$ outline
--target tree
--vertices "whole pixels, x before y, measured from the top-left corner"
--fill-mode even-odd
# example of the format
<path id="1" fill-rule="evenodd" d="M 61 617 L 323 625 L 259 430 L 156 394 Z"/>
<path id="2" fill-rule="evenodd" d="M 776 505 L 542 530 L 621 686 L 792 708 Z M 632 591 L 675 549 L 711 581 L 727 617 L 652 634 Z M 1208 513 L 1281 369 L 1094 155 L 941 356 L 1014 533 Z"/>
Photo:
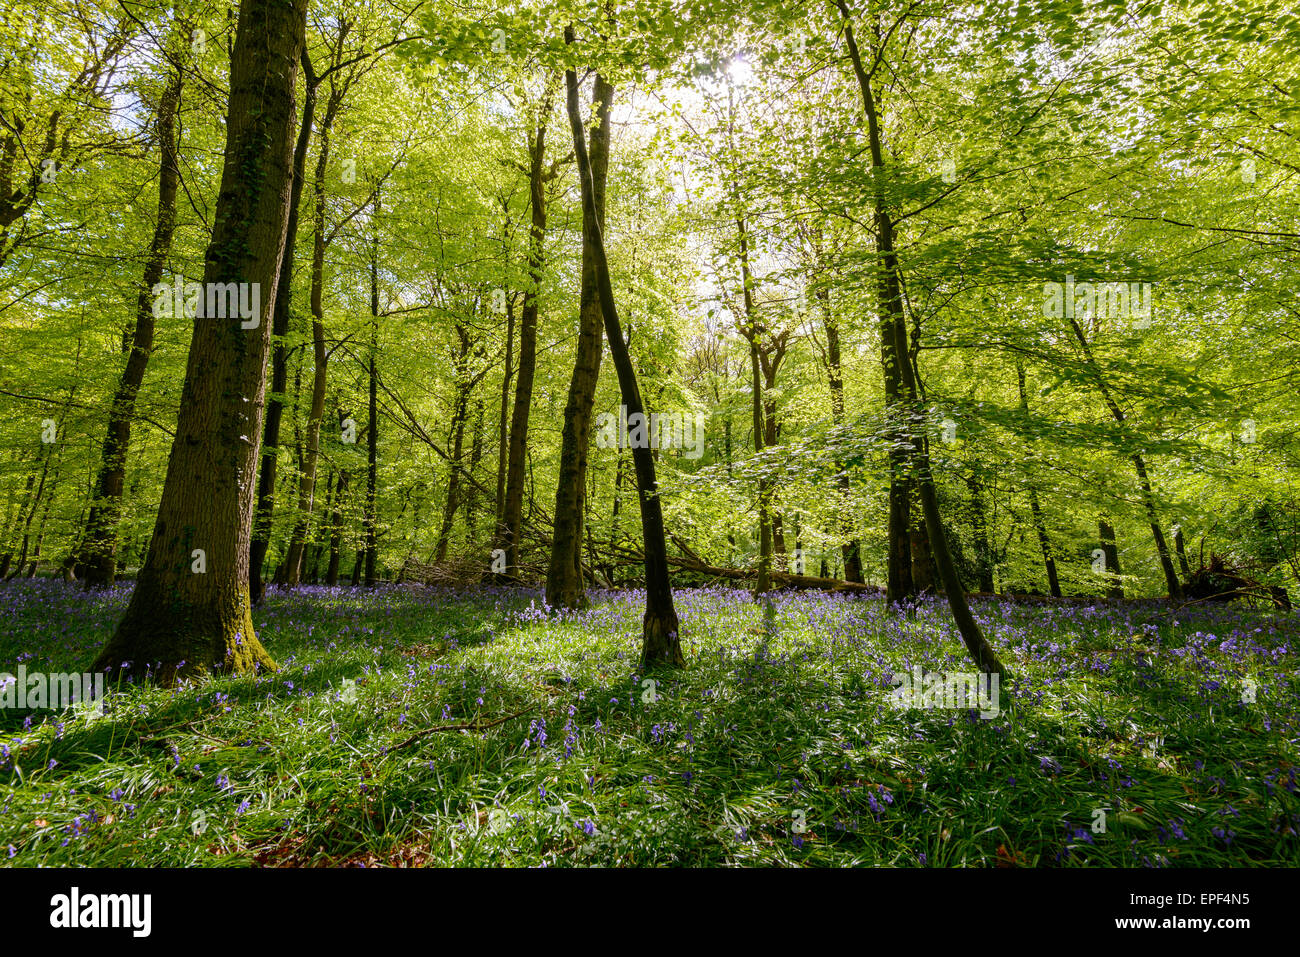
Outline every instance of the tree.
<path id="1" fill-rule="evenodd" d="M 285 243 L 293 159 L 294 86 L 305 37 L 306 1 L 244 0 L 232 52 L 225 160 L 211 240 L 205 257 L 204 290 L 234 282 L 257 304 L 255 326 L 243 329 L 238 317 L 208 316 L 207 295 L 195 318 L 177 428 L 149 551 L 125 615 L 92 667 L 117 674 L 127 667 L 156 666 L 155 677 L 164 682 L 216 668 L 242 673 L 276 666 L 253 632 L 248 581 L 249 552 L 273 297 Z"/>
<path id="2" fill-rule="evenodd" d="M 674 608 L 668 570 L 662 507 L 656 480 L 653 454 L 644 442 L 632 450 L 636 472 L 642 525 L 646 580 L 646 609 L 643 619 L 642 669 L 660 666 L 685 667 L 685 661 L 680 647 L 678 619 Z M 576 71 L 570 68 L 566 71 L 567 107 L 579 172 L 585 221 L 592 223 L 592 248 L 601 309 L 623 400 L 629 419 L 636 414 L 645 415 L 636 375 L 621 329 L 612 289 L 602 230 L 597 214 L 593 175 L 584 138 L 584 129 L 580 111 Z M 565 33 L 566 44 L 574 43 L 573 31 L 570 26 Z"/>

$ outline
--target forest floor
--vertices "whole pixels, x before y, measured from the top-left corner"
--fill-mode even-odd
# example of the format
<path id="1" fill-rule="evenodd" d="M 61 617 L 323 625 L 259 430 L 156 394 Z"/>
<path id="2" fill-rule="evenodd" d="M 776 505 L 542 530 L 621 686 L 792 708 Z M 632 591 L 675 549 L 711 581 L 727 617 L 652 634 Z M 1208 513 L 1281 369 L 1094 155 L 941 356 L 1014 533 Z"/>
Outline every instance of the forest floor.
<path id="1" fill-rule="evenodd" d="M 283 670 L 255 677 L 215 679 L 173 690 L 131 685 L 109 693 L 107 714 L 0 711 L 0 864 L 57 866 L 550 865 L 1223 866 L 1299 864 L 1300 616 L 1269 611 L 1145 602 L 1064 606 L 978 601 L 974 611 L 1015 679 L 1003 686 L 996 718 L 967 709 L 897 708 L 890 698 L 896 673 L 972 671 L 942 602 L 924 601 L 911 616 L 888 615 L 880 598 L 780 592 L 768 612 L 740 590 L 692 589 L 675 593 L 689 668 L 645 677 L 638 673 L 641 592 L 596 593 L 589 612 L 548 618 L 535 591 L 307 588 L 271 596 L 254 617 L 259 636 Z M 0 584 L 0 672 L 86 669 L 126 606 L 130 584 L 98 596 L 55 580 Z"/>

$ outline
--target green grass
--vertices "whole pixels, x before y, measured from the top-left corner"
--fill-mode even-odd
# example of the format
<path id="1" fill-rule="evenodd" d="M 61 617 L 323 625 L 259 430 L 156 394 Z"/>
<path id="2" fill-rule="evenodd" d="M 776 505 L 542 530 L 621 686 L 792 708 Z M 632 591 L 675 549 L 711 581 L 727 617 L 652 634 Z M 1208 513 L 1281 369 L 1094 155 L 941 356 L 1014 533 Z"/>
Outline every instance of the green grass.
<path id="1" fill-rule="evenodd" d="M 1002 692 L 1002 715 L 981 721 L 968 711 L 891 709 L 885 672 L 912 667 L 971 671 L 939 605 L 926 605 L 912 618 L 887 617 L 878 601 L 783 595 L 769 617 L 737 591 L 678 592 L 688 670 L 654 675 L 656 702 L 638 671 L 639 595 L 601 595 L 588 615 L 549 619 L 528 604 L 533 595 L 307 589 L 292 597 L 272 597 L 256 617 L 260 636 L 283 667 L 279 674 L 210 680 L 185 688 L 128 687 L 113 694 L 106 717 L 38 715 L 30 728 L 9 713 L 0 731 L 9 758 L 0 765 L 0 862 L 30 866 L 464 865 L 1171 866 L 1295 865 L 1298 861 L 1296 617 L 1220 610 L 1173 614 L 1152 603 L 1084 612 L 986 603 L 977 609 L 1001 655 L 1023 682 Z M 12 583 L 0 595 L 9 606 L 0 669 L 10 671 L 21 654 L 29 670 L 84 668 L 124 607 L 125 591 L 97 600 L 57 584 Z M 437 726 L 491 721 L 520 713 L 490 729 L 418 733 Z M 1106 832 L 1093 832 L 1094 809 L 1106 809 Z M 1241 700 L 1247 678 L 1257 685 L 1255 704 Z"/>

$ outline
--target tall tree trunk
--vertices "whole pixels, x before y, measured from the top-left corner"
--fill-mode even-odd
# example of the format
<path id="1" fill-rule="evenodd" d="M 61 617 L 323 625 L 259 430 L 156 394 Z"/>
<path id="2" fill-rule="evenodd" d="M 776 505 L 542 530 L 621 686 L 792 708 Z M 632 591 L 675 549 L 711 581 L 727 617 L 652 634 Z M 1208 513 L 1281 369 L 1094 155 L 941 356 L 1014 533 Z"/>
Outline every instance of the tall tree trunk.
<path id="1" fill-rule="evenodd" d="M 745 316 L 745 325 L 741 332 L 749 342 L 751 366 L 751 396 L 753 443 L 756 456 L 763 451 L 767 434 L 764 418 L 765 406 L 763 400 L 764 387 L 760 340 L 760 328 L 757 321 L 749 259 L 749 244 L 745 218 L 739 211 L 736 220 L 742 278 L 742 294 Z M 759 559 L 754 593 L 756 597 L 765 594 L 771 588 L 772 528 L 770 517 L 770 482 L 760 476 L 758 485 Z M 740 201 L 739 187 L 734 189 L 738 210 Z"/>
<path id="2" fill-rule="evenodd" d="M 342 538 L 342 511 L 345 495 L 348 489 L 351 475 L 350 471 L 345 469 L 340 472 L 334 495 L 333 509 L 331 519 L 330 556 L 326 574 L 326 584 L 332 587 L 338 584 Z M 340 427 L 346 417 L 341 409 L 339 413 Z"/>
<path id="3" fill-rule="evenodd" d="M 958 630 L 969 653 L 981 670 L 1007 676 L 1007 671 L 983 635 L 969 608 L 953 562 L 939 512 L 925 435 L 921 427 L 924 417 L 918 383 L 911 367 L 902 305 L 900 271 L 893 239 L 893 224 L 885 199 L 882 180 L 878 177 L 875 198 L 875 222 L 879 247 L 883 259 L 880 288 L 882 314 L 893 318 L 894 351 L 913 424 L 911 439 L 913 460 L 935 567 L 948 599 Z M 863 100 L 873 167 L 883 173 L 884 161 L 877 113 L 869 75 L 864 71 L 850 22 L 850 15 L 844 0 L 835 0 L 843 18 L 846 43 Z"/>
<path id="4" fill-rule="evenodd" d="M 460 489 L 465 425 L 468 415 L 469 398 L 474 381 L 467 366 L 471 345 L 467 327 L 458 323 L 456 329 L 459 339 L 459 352 L 456 358 L 457 374 L 457 384 L 451 431 L 452 452 L 444 512 L 435 550 L 434 562 L 442 562 L 446 558 L 456 511 L 460 503 Z"/>
<path id="5" fill-rule="evenodd" d="M 844 426 L 845 417 L 844 384 L 841 363 L 841 348 L 838 322 L 831 309 L 829 288 L 819 287 L 815 295 L 821 307 L 827 340 L 826 365 L 831 402 L 833 423 L 838 427 Z M 855 537 L 840 545 L 844 567 L 844 578 L 848 581 L 858 583 L 863 582 L 859 542 Z M 841 497 L 847 503 L 850 496 L 850 477 L 845 463 L 842 459 L 839 463 L 837 482 Z"/>
<path id="6" fill-rule="evenodd" d="M 641 447 L 631 450 L 637 475 L 645 558 L 647 604 L 643 622 L 643 641 L 641 666 L 645 671 L 658 666 L 685 667 L 685 660 L 680 647 L 678 619 L 674 607 L 668 572 L 667 553 L 661 502 L 656 480 L 654 461 L 649 448 Z M 629 414 L 644 413 L 635 372 L 621 329 L 613 295 L 603 238 L 597 215 L 592 172 L 584 139 L 576 72 L 570 69 L 566 74 L 567 106 L 579 170 L 584 214 L 595 227 L 593 247 L 601 310 L 623 401 Z M 566 31 L 566 42 L 573 43 L 573 32 L 570 26 Z"/>
<path id="7" fill-rule="evenodd" d="M 160 154 L 157 220 L 137 300 L 127 362 L 111 403 L 94 495 L 85 529 L 80 563 L 86 587 L 109 588 L 114 582 L 126 459 L 129 450 L 132 419 L 152 348 L 155 328 L 153 287 L 160 282 L 170 250 L 175 227 L 176 201 L 179 175 L 175 126 L 182 86 L 182 73 L 179 64 L 169 78 L 159 101 L 156 117 Z"/>
<path id="8" fill-rule="evenodd" d="M 310 307 L 312 315 L 313 377 L 304 456 L 299 484 L 298 509 L 285 562 L 286 567 L 285 582 L 289 588 L 299 584 L 304 549 L 312 519 L 321 430 L 327 386 L 328 356 L 325 345 L 323 302 L 323 282 L 325 246 L 325 182 L 329 159 L 331 130 L 347 88 L 331 85 L 331 94 L 328 99 L 320 130 L 320 145 L 314 178 L 313 245 L 310 297 Z"/>
<path id="9" fill-rule="evenodd" d="M 529 282 L 525 291 L 520 322 L 519 360 L 510 428 L 503 514 L 496 545 L 506 553 L 507 575 L 517 575 L 526 471 L 526 446 L 536 360 L 536 345 L 540 289 L 543 278 L 546 213 L 545 183 L 548 179 L 545 167 L 545 135 L 552 104 L 553 89 L 549 80 L 538 110 L 536 125 L 529 142 L 529 185 L 531 201 L 531 221 L 528 264 Z"/>
<path id="10" fill-rule="evenodd" d="M 154 676 L 165 682 L 214 668 L 241 673 L 277 667 L 254 633 L 248 582 L 248 564 L 273 303 L 259 291 L 275 289 L 285 242 L 293 155 L 294 87 L 304 39 L 307 0 L 243 0 L 231 58 L 225 159 L 212 236 L 205 258 L 205 283 L 248 283 L 259 292 L 256 328 L 244 329 L 238 318 L 195 317 L 177 427 L 150 548 L 125 616 L 91 668 L 117 675 L 128 661 L 139 670 L 154 664 Z M 197 549 L 202 549 L 206 565 L 198 566 Z"/>
<path id="11" fill-rule="evenodd" d="M 1134 452 L 1130 457 L 1139 481 L 1143 502 L 1158 555 L 1166 581 L 1168 596 L 1171 600 L 1182 599 L 1183 590 L 1174 567 L 1168 546 L 1162 531 L 1156 510 L 1155 499 L 1142 454 Z M 1082 350 L 1086 362 L 1093 374 L 1101 395 L 1116 422 L 1122 426 L 1125 421 L 1125 415 L 1112 396 L 1099 366 L 1096 362 L 1082 329 L 1076 319 L 1071 316 L 1070 323 Z"/>
<path id="12" fill-rule="evenodd" d="M 376 232 L 371 263 L 371 300 L 372 334 L 369 352 L 368 371 L 368 416 L 366 493 L 364 519 L 365 535 L 364 562 L 366 588 L 373 588 L 377 582 L 376 572 L 377 550 L 377 451 L 378 431 L 377 372 L 379 299 L 378 284 L 378 236 Z M 378 193 L 376 193 L 376 210 L 378 206 Z M 355 584 L 356 574 L 354 569 L 353 579 Z"/>
<path id="13" fill-rule="evenodd" d="M 305 166 L 310 140 L 319 83 L 310 62 L 308 51 L 304 48 L 301 59 L 305 82 L 305 96 L 301 122 L 295 147 L 292 185 L 284 255 L 276 286 L 273 325 L 272 377 L 265 420 L 253 534 L 250 546 L 250 592 L 255 605 L 262 601 L 265 591 L 262 569 L 269 545 L 274 507 L 279 441 L 287 382 L 287 364 L 285 338 L 289 331 L 293 272 L 299 211 L 305 176 Z"/>
<path id="14" fill-rule="evenodd" d="M 504 370 L 502 382 L 500 412 L 498 426 L 498 456 L 495 509 L 494 538 L 500 538 L 504 524 L 506 477 L 509 454 L 509 429 L 510 403 L 509 399 L 513 377 L 513 364 L 515 322 L 513 302 L 507 298 L 506 305 L 507 329 Z"/>
<path id="15" fill-rule="evenodd" d="M 598 72 L 594 81 L 592 111 L 597 121 L 590 131 L 589 160 L 592 171 L 596 224 L 587 223 L 584 215 L 579 330 L 574 364 L 565 412 L 554 518 L 555 525 L 546 584 L 546 600 L 550 606 L 575 609 L 587 604 L 581 568 L 581 546 L 585 521 L 586 481 L 593 406 L 602 357 L 603 325 L 592 245 L 596 228 L 603 228 L 609 149 L 609 118 L 614 89 Z"/>

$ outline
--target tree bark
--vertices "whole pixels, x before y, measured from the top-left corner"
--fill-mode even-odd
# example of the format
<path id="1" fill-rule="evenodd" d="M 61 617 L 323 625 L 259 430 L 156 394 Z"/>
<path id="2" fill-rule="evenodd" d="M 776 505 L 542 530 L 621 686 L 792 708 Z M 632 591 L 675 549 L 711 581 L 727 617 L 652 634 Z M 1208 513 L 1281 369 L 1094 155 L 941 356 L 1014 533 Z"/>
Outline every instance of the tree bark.
<path id="1" fill-rule="evenodd" d="M 125 616 L 92 668 L 118 675 L 129 661 L 138 673 L 154 665 L 153 677 L 165 682 L 214 668 L 241 673 L 277 666 L 254 634 L 248 580 L 249 551 L 273 306 L 270 296 L 260 298 L 256 328 L 244 329 L 237 318 L 195 317 L 178 422 L 150 548 Z M 304 40 L 307 0 L 243 0 L 232 53 L 225 162 L 204 273 L 205 283 L 246 282 L 268 292 L 275 288 L 284 248 L 293 161 L 294 84 Z M 206 573 L 196 572 L 194 549 L 205 550 Z"/>

